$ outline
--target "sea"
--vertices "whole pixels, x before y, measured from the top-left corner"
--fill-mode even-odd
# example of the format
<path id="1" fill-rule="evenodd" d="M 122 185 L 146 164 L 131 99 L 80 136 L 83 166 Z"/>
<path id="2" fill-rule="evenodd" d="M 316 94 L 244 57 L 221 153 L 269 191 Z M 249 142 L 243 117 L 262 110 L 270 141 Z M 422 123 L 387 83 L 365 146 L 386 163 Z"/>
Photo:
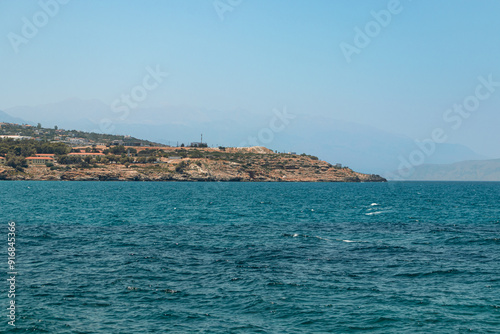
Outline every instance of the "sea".
<path id="1" fill-rule="evenodd" d="M 63 182 L 0 181 L 0 198 L 3 281 L 0 296 L 0 333 L 385 333 L 500 333 L 500 183 L 442 182 L 333 183 Z M 15 243 L 8 244 L 8 236 L 15 236 Z"/>

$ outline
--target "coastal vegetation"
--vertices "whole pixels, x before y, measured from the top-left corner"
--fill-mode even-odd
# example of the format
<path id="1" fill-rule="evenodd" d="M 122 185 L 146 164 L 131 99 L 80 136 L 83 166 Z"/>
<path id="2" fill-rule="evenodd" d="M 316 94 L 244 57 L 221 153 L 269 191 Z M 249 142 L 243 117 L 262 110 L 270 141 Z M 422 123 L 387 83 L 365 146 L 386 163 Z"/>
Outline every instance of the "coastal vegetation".
<path id="1" fill-rule="evenodd" d="M 119 143 L 132 145 L 149 146 L 158 146 L 159 144 L 146 140 L 139 139 L 131 136 L 106 134 L 93 132 L 89 132 L 74 130 L 69 130 L 61 129 L 56 126 L 53 128 L 44 128 L 39 122 L 37 126 L 26 124 L 0 123 L 0 136 L 16 136 L 25 137 L 47 142 L 51 142 L 56 141 L 69 144 L 88 145 L 97 144 L 108 145 L 114 143 Z"/>

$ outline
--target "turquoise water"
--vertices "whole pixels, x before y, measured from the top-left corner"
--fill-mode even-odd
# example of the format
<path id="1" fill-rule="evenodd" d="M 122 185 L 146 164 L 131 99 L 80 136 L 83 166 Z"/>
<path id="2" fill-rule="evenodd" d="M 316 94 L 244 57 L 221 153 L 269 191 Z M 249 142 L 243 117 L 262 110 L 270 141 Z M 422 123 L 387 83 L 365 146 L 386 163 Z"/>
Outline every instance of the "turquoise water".
<path id="1" fill-rule="evenodd" d="M 47 333 L 440 333 L 500 333 L 500 183 L 152 183 L 104 182 L 4 182 L 0 184 L 1 221 L 6 251 L 8 221 L 16 222 L 16 330 L 7 324 L 7 282 L 0 299 L 2 311 L 0 331 Z M 4 250 L 4 275 L 7 279 L 7 254 Z"/>

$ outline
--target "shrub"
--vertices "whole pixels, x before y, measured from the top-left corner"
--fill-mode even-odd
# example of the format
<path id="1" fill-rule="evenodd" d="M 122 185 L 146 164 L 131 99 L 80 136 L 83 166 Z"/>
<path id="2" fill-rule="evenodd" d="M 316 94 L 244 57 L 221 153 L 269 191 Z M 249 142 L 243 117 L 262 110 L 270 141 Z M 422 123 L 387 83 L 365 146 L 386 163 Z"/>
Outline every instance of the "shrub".
<path id="1" fill-rule="evenodd" d="M 184 171 L 187 166 L 186 162 L 183 161 L 181 162 L 175 167 L 175 171 L 178 173 L 184 173 Z"/>
<path id="2" fill-rule="evenodd" d="M 22 157 L 18 156 L 10 156 L 12 157 L 8 157 L 6 164 L 8 166 L 15 168 L 16 170 L 23 171 L 23 167 L 24 168 L 28 167 L 27 161 Z"/>

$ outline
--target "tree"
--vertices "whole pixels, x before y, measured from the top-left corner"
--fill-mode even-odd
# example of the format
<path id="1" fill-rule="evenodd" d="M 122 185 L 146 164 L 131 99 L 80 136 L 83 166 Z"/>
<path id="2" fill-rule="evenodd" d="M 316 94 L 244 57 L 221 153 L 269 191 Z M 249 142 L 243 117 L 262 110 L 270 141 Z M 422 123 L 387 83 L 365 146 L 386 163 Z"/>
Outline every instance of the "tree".
<path id="1" fill-rule="evenodd" d="M 120 158 L 115 155 L 107 155 L 107 158 L 111 164 L 111 162 L 117 162 L 118 160 Z"/>
<path id="2" fill-rule="evenodd" d="M 38 123 L 37 125 L 37 129 L 41 129 L 42 127 L 41 123 Z"/>
<path id="3" fill-rule="evenodd" d="M 58 126 L 56 124 L 54 127 L 55 130 L 58 130 Z"/>
<path id="4" fill-rule="evenodd" d="M 74 156 L 63 155 L 58 158 L 58 163 L 66 165 L 73 164 L 81 163 L 82 161 L 82 159 L 80 157 Z"/>
<path id="5" fill-rule="evenodd" d="M 7 158 L 6 165 L 14 168 L 20 171 L 23 171 L 23 168 L 28 167 L 27 161 L 22 157 L 18 156 L 8 156 Z"/>
<path id="6" fill-rule="evenodd" d="M 187 167 L 187 164 L 183 161 L 182 161 L 176 165 L 175 170 L 178 173 L 183 173 L 185 168 Z"/>
<path id="7" fill-rule="evenodd" d="M 109 153 L 117 155 L 120 155 L 126 152 L 125 147 L 122 145 L 118 145 L 116 146 L 110 147 L 108 151 Z"/>
<path id="8" fill-rule="evenodd" d="M 121 164 L 125 164 L 129 162 L 129 158 L 127 157 L 121 157 L 120 162 Z"/>

